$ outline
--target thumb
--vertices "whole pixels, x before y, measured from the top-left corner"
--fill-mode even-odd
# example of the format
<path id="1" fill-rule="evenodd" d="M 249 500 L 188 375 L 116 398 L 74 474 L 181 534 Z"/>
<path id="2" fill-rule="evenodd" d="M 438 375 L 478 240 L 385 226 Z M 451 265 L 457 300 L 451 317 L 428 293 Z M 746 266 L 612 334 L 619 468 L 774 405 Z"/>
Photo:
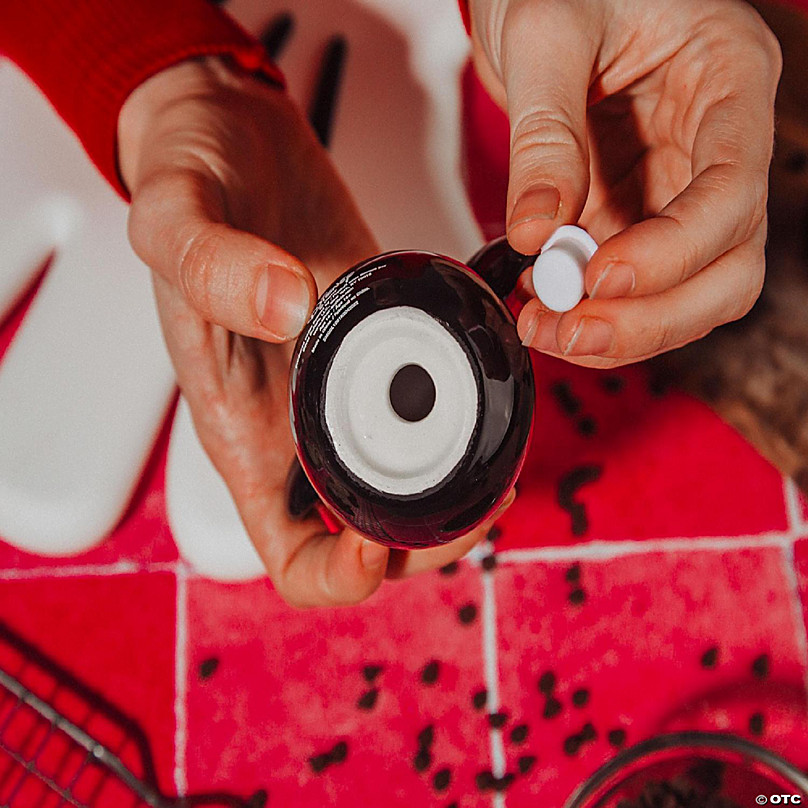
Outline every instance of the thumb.
<path id="1" fill-rule="evenodd" d="M 282 249 L 253 234 L 239 230 L 226 223 L 222 191 L 216 178 L 196 170 L 177 168 L 154 173 L 133 190 L 129 218 L 129 237 L 135 251 L 146 264 L 183 293 L 188 303 L 203 318 L 236 333 L 273 342 L 282 342 L 293 338 L 300 332 L 316 300 L 316 285 L 310 273 L 300 261 Z"/>
<path id="2" fill-rule="evenodd" d="M 581 31 L 580 11 L 575 3 L 561 3 L 550 0 L 546 3 L 520 3 L 510 10 L 503 29 L 501 63 L 511 130 L 511 142 L 507 215 L 508 238 L 514 249 L 525 254 L 535 254 L 555 229 L 562 224 L 577 222 L 585 205 L 589 184 L 589 164 L 586 122 L 587 94 L 594 61 L 593 40 Z"/>

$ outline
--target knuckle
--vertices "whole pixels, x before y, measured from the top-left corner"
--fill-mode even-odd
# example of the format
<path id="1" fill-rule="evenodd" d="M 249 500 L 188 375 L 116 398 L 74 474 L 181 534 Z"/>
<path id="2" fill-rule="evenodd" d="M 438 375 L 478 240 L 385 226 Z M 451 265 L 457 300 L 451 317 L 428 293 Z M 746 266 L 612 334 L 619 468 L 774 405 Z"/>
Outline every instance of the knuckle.
<path id="1" fill-rule="evenodd" d="M 181 290 L 193 308 L 205 318 L 210 320 L 212 312 L 213 287 L 218 266 L 220 262 L 222 238 L 214 229 L 204 227 L 201 231 L 197 230 L 188 240 L 180 255 L 178 271 L 178 277 Z"/>
<path id="2" fill-rule="evenodd" d="M 511 154 L 513 162 L 534 162 L 540 157 L 536 152 L 538 148 L 542 149 L 541 159 L 547 159 L 547 150 L 551 149 L 557 152 L 574 152 L 576 157 L 583 154 L 584 150 L 575 133 L 571 120 L 559 110 L 537 109 L 529 112 L 518 120 L 513 130 Z"/>
<path id="3" fill-rule="evenodd" d="M 649 326 L 645 334 L 643 350 L 634 353 L 637 355 L 656 355 L 663 352 L 674 344 L 671 324 L 665 317 L 659 317 L 653 325 Z"/>

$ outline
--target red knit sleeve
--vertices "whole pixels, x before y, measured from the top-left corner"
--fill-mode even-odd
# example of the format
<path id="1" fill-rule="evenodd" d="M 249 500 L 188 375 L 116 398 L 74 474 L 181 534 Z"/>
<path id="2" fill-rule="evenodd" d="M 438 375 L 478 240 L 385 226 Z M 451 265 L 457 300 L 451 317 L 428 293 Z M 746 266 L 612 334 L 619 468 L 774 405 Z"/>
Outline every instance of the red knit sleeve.
<path id="1" fill-rule="evenodd" d="M 471 34 L 471 24 L 469 4 L 469 0 L 459 0 L 459 5 L 461 17 L 467 33 Z"/>
<path id="2" fill-rule="evenodd" d="M 62 118 L 77 134 L 87 152 L 102 174 L 124 197 L 128 196 L 118 173 L 116 150 L 118 113 L 129 94 L 150 75 L 186 58 L 205 55 L 227 55 L 244 69 L 261 74 L 281 87 L 284 77 L 271 62 L 262 46 L 209 0 L 15 0 L 1 0 L 0 5 L 0 52 L 16 62 L 42 90 Z"/>

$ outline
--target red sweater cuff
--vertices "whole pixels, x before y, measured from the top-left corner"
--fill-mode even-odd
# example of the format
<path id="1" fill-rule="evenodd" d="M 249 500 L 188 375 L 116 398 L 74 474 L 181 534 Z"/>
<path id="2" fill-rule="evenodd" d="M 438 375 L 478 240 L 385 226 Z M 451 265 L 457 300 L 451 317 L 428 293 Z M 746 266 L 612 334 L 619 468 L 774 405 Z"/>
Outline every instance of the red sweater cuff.
<path id="1" fill-rule="evenodd" d="M 38 0 L 3 0 L 0 4 L 0 51 L 16 62 L 42 90 L 62 118 L 75 131 L 91 159 L 120 194 L 128 199 L 117 165 L 117 127 L 119 111 L 129 94 L 148 77 L 171 65 L 188 58 L 209 55 L 228 55 L 245 70 L 258 73 L 283 88 L 283 76 L 269 59 L 262 45 L 208 0 Z"/>
<path id="2" fill-rule="evenodd" d="M 466 30 L 467 34 L 471 34 L 471 24 L 469 4 L 469 0 L 459 0 L 459 5 L 461 17 Z"/>

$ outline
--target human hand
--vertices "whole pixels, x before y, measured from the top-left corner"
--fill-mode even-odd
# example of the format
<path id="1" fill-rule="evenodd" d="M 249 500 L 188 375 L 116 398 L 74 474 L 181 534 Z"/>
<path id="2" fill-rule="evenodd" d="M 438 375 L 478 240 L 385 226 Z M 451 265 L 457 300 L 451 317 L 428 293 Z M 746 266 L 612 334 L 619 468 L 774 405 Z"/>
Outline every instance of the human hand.
<path id="1" fill-rule="evenodd" d="M 719 325 L 743 316 L 757 299 L 764 281 L 768 168 L 772 153 L 774 98 L 782 64 L 777 40 L 751 6 L 739 0 L 655 0 L 470 0 L 475 67 L 489 92 L 510 116 L 511 154 L 507 209 L 508 237 L 515 250 L 535 254 L 558 225 L 580 222 L 602 245 L 586 268 L 585 286 L 590 296 L 564 315 L 548 311 L 536 298 L 527 276 L 521 288 L 530 298 L 519 317 L 519 333 L 527 345 L 584 366 L 611 367 L 644 359 L 693 341 Z"/>
<path id="2" fill-rule="evenodd" d="M 318 292 L 351 266 L 379 250 L 325 153 L 287 95 L 250 77 L 237 75 L 216 58 L 178 64 L 147 80 L 126 102 L 119 121 L 119 151 L 122 176 L 132 195 L 129 228 L 133 247 L 152 270 L 157 303 L 166 342 L 202 445 L 228 486 L 249 535 L 281 596 L 296 606 L 351 604 L 368 597 L 386 577 L 402 577 L 445 564 L 461 556 L 484 535 L 489 524 L 447 546 L 411 554 L 390 550 L 347 529 L 330 536 L 317 517 L 294 522 L 286 512 L 285 485 L 294 451 L 288 414 L 287 386 L 293 338 L 304 324 Z"/>

